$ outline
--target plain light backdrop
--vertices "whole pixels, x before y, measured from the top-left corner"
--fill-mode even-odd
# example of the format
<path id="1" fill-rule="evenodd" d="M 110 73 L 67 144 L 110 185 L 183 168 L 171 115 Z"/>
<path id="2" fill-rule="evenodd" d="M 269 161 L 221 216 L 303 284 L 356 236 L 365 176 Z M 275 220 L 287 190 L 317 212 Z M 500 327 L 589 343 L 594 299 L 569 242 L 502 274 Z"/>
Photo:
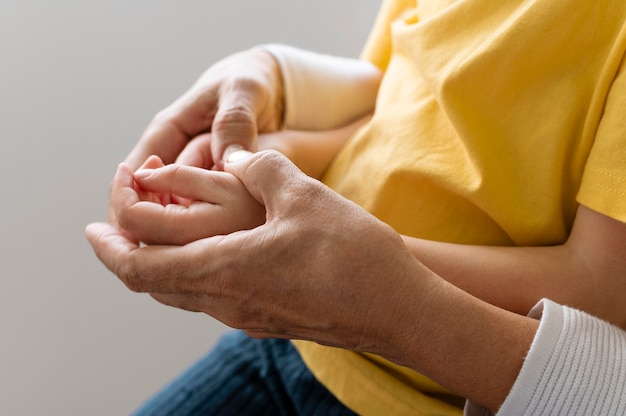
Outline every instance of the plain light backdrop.
<path id="1" fill-rule="evenodd" d="M 132 147 L 153 115 L 187 89 L 206 68 L 226 55 L 265 42 L 281 42 L 325 53 L 356 57 L 362 47 L 379 5 L 377 1 L 347 0 L 286 0 L 170 1 L 126 0 L 88 1 L 0 0 L 0 406 L 0 415 L 21 416 L 124 415 L 209 348 L 225 327 L 206 315 L 183 312 L 160 305 L 147 296 L 131 293 L 97 261 L 82 233 L 87 222 L 106 219 L 107 191 L 114 169 Z"/>

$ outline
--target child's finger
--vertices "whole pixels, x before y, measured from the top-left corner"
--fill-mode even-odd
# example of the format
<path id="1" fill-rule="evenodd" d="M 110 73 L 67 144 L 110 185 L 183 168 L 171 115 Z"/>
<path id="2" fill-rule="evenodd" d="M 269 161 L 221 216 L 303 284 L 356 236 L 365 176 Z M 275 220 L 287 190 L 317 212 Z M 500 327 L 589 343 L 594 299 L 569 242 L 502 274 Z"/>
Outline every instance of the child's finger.
<path id="1" fill-rule="evenodd" d="M 185 166 L 176 164 L 157 169 L 143 169 L 135 172 L 134 177 L 143 190 L 151 192 L 174 195 L 191 200 L 218 203 L 231 199 L 234 187 L 241 187 L 237 178 L 228 173 L 208 170 L 189 166 Z"/>
<path id="2" fill-rule="evenodd" d="M 207 236 L 207 233 L 217 233 L 221 231 L 215 221 L 221 210 L 219 206 L 203 202 L 197 202 L 188 207 L 176 204 L 170 204 L 166 206 L 149 202 L 139 202 L 124 213 L 124 226 L 134 237 L 147 244 L 166 244 L 183 245 L 187 243 Z"/>
<path id="3" fill-rule="evenodd" d="M 149 157 L 146 160 L 139 169 L 156 169 L 164 166 L 164 164 L 160 157 L 156 156 L 157 155 L 153 155 Z"/>
<path id="4" fill-rule="evenodd" d="M 129 206 L 130 206 L 139 201 L 138 195 L 134 187 L 133 173 L 129 166 L 122 163 L 118 167 L 110 188 L 110 194 L 111 206 L 114 211 L 122 210 Z"/>

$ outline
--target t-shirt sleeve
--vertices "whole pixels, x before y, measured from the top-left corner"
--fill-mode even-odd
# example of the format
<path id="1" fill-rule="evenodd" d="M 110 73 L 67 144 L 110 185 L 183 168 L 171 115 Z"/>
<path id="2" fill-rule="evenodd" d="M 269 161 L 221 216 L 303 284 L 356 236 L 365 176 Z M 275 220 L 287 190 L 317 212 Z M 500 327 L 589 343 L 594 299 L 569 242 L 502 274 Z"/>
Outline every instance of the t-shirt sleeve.
<path id="1" fill-rule="evenodd" d="M 380 71 L 368 61 L 328 55 L 305 50 L 282 44 L 270 44 L 258 46 L 274 56 L 280 68 L 283 85 L 284 104 L 283 127 L 287 129 L 317 131 L 337 128 L 345 125 L 373 111 L 376 99 L 377 85 L 374 81 L 378 78 Z"/>
<path id="2" fill-rule="evenodd" d="M 288 129 L 303 130 L 323 130 L 341 127 L 372 111 L 375 104 L 377 88 L 369 88 L 374 73 L 378 74 L 386 69 L 391 55 L 391 23 L 408 10 L 415 9 L 416 0 L 383 0 L 375 21 L 359 59 L 350 59 L 311 52 L 279 44 L 261 45 L 257 47 L 270 52 L 279 64 L 283 81 L 284 95 L 284 108 L 283 127 Z"/>
<path id="3" fill-rule="evenodd" d="M 590 154 L 587 161 L 580 189 L 577 198 L 578 202 L 596 211 L 622 222 L 626 222 L 626 69 L 623 62 L 622 67 L 612 84 L 607 96 L 604 110 Z"/>
<path id="4" fill-rule="evenodd" d="M 578 310 L 559 305 L 549 300 L 543 300 L 531 311 L 531 316 L 541 317 L 540 326 L 518 377 L 512 389 L 497 415 L 518 416 L 543 416 L 559 414 L 574 416 L 595 415 L 626 415 L 626 332 L 599 319 Z M 469 402 L 466 407 L 466 415 L 474 416 L 491 414 L 483 408 Z"/>
<path id="5" fill-rule="evenodd" d="M 416 0 L 383 0 L 375 21 L 370 32 L 368 39 L 361 53 L 361 58 L 371 62 L 384 71 L 387 67 L 391 56 L 392 46 L 392 38 L 391 34 L 393 21 L 397 19 L 401 16 L 408 10 L 415 8 L 416 4 Z"/>

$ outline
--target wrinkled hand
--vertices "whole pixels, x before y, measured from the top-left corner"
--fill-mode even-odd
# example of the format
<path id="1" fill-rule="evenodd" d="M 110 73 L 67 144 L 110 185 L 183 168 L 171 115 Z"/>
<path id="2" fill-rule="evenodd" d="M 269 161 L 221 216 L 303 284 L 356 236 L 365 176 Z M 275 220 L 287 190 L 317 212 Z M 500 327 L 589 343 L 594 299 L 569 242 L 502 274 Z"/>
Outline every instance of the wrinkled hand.
<path id="1" fill-rule="evenodd" d="M 231 159 L 244 155 L 243 159 L 227 163 L 224 168 L 239 178 L 257 201 L 266 207 L 267 219 L 264 224 L 252 229 L 198 240 L 182 246 L 139 246 L 116 227 L 106 224 L 91 224 L 85 231 L 100 260 L 133 291 L 150 293 L 155 299 L 165 304 L 188 310 L 204 312 L 233 327 L 241 328 L 253 336 L 309 339 L 321 343 L 357 350 L 389 354 L 389 344 L 398 345 L 406 330 L 398 331 L 398 326 L 415 327 L 415 317 L 419 316 L 421 304 L 414 295 L 427 295 L 421 283 L 430 273 L 416 261 L 395 231 L 357 206 L 301 172 L 284 157 L 275 152 L 270 151 L 249 155 L 245 152 L 235 152 Z M 121 176 L 130 178 L 130 172 L 122 170 Z"/>
<path id="2" fill-rule="evenodd" d="M 230 173 L 206 170 L 201 168 L 174 164 L 164 166 L 158 157 L 152 156 L 135 174 L 125 163 L 119 166 L 111 186 L 111 205 L 120 227 L 131 240 L 151 245 L 156 244 L 183 245 L 202 238 L 256 227 L 265 221 L 265 209 L 248 192 L 241 182 Z"/>
<path id="3" fill-rule="evenodd" d="M 282 115 L 282 87 L 280 69 L 272 56 L 267 52 L 261 50 L 253 49 L 229 56 L 208 69 L 190 89 L 172 104 L 157 114 L 149 125 L 136 146 L 125 161 L 134 171 L 150 156 L 157 155 L 167 164 L 175 162 L 209 169 L 213 167 L 221 168 L 224 149 L 233 144 L 249 150 L 256 150 L 257 133 L 275 131 L 280 127 Z"/>

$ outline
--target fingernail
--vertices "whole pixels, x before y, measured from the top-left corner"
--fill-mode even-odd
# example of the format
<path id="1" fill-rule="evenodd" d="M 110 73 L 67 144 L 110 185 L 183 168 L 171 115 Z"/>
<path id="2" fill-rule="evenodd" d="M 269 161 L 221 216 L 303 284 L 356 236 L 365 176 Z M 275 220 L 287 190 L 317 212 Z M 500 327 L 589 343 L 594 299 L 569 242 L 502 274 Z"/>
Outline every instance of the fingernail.
<path id="1" fill-rule="evenodd" d="M 232 144 L 234 145 L 229 145 L 224 151 L 222 158 L 225 162 L 229 160 L 231 155 L 236 152 L 239 151 L 244 150 L 243 146 L 236 144 Z"/>
<path id="2" fill-rule="evenodd" d="M 232 145 L 225 149 L 223 160 L 226 162 L 235 162 L 250 157 L 252 153 L 246 150 L 240 145 Z"/>
<path id="3" fill-rule="evenodd" d="M 136 180 L 143 180 L 148 178 L 149 177 L 153 174 L 155 170 L 153 169 L 140 169 L 133 173 Z"/>

